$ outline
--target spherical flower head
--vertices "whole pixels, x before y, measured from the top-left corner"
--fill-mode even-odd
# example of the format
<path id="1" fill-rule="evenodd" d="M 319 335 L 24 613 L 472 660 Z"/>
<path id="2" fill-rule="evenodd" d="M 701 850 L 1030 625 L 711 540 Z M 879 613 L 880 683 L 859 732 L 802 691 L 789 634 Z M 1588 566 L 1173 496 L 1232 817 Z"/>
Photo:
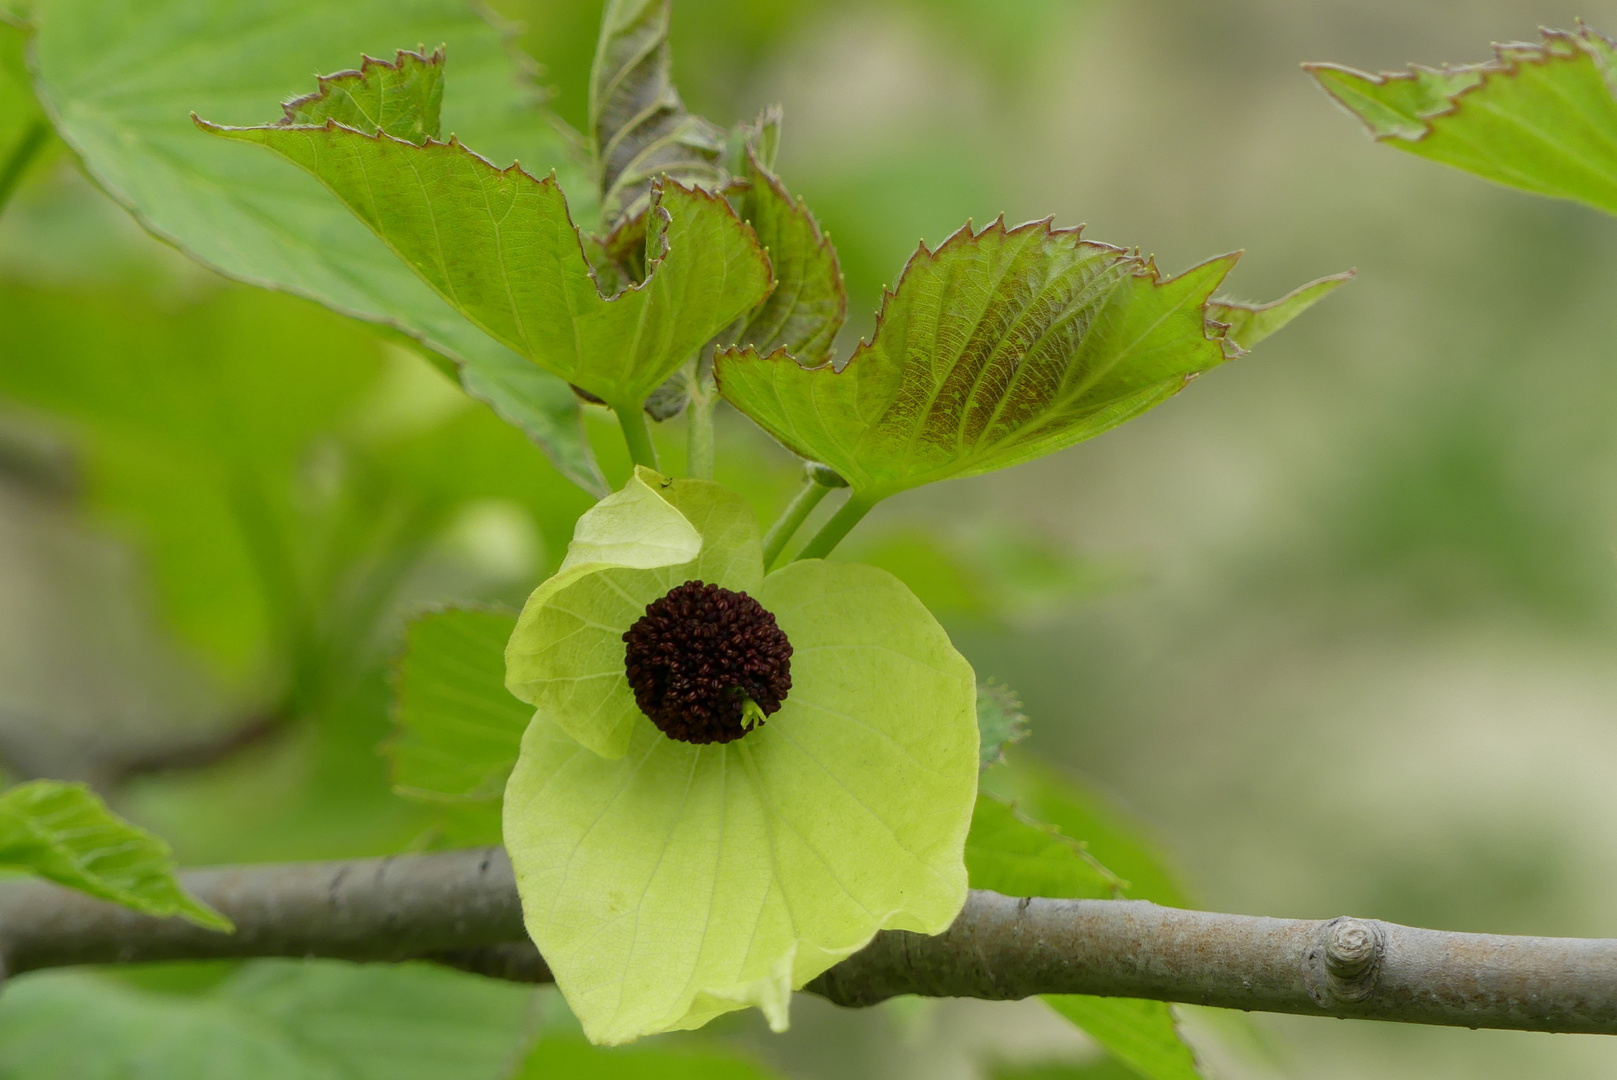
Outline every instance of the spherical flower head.
<path id="1" fill-rule="evenodd" d="M 746 735 L 758 721 L 778 711 L 791 686 L 789 641 L 770 612 L 746 593 L 690 580 L 649 604 L 645 614 L 624 633 L 626 674 L 638 707 L 667 737 L 694 744 L 726 743 Z"/>
<path id="2" fill-rule="evenodd" d="M 589 1038 L 606 1044 L 704 1023 L 723 1012 L 757 1005 L 776 1029 L 786 1026 L 790 993 L 888 928 L 939 933 L 952 922 L 967 894 L 963 850 L 975 798 L 978 761 L 974 674 L 924 607 L 895 577 L 871 566 L 803 559 L 765 576 L 757 522 L 743 500 L 715 483 L 668 479 L 641 468 L 628 484 L 581 518 L 562 568 L 530 596 L 507 649 L 507 686 L 536 709 L 506 792 L 504 828 L 528 927 Z"/>

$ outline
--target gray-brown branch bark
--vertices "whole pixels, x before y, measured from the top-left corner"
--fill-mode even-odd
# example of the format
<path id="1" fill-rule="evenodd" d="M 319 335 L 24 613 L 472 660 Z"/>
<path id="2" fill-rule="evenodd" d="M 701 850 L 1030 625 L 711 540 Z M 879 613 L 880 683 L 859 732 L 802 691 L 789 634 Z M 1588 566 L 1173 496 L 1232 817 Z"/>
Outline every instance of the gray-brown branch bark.
<path id="1" fill-rule="evenodd" d="M 1476 1027 L 1617 1034 L 1617 941 L 1449 933 L 1348 918 L 1314 922 L 1177 910 L 1139 901 L 1020 899 L 975 890 L 951 930 L 935 937 L 888 931 L 806 988 L 844 1006 L 867 1006 L 899 994 L 1007 999 L 1054 993 L 1141 997 L 1250 1010 Z M 235 935 L 214 934 L 176 919 L 156 920 L 41 882 L 18 882 L 0 887 L 0 958 L 10 974 L 66 965 L 241 957 L 314 956 L 363 961 L 432 960 L 493 976 L 529 982 L 550 981 L 550 972 L 523 933 L 520 908 L 508 860 L 499 848 L 383 859 L 197 870 L 183 876 L 187 887 L 237 923 Z"/>

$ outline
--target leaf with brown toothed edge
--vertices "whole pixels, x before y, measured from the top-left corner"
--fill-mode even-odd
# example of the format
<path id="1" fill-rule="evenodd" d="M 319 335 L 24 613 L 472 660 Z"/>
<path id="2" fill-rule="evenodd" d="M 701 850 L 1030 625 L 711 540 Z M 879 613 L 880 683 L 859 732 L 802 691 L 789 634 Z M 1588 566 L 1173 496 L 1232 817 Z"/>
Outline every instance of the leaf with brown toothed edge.
<path id="1" fill-rule="evenodd" d="M 765 298 L 772 285 L 769 264 L 750 230 L 720 197 L 670 180 L 653 187 L 646 279 L 609 298 L 602 296 L 556 178 L 536 179 L 514 164 L 502 171 L 454 139 L 414 144 L 382 132 L 368 134 L 327 119 L 322 125 L 273 125 L 239 128 L 196 121 L 203 129 L 224 137 L 263 144 L 312 173 L 448 303 L 487 334 L 538 366 L 616 407 L 636 407 L 711 335 Z"/>
<path id="2" fill-rule="evenodd" d="M 694 374 L 705 398 L 712 395 L 712 361 L 716 348 L 748 344 L 761 354 L 783 349 L 805 362 L 818 363 L 828 359 L 836 335 L 846 319 L 846 290 L 835 249 L 801 198 L 794 198 L 769 166 L 781 121 L 778 106 L 764 111 L 755 124 L 742 126 L 739 133 L 742 142 L 734 169 L 739 180 L 731 201 L 739 214 L 754 230 L 769 258 L 777 285 L 764 302 L 719 333 L 697 355 Z M 689 392 L 689 372 L 682 371 L 660 388 L 646 407 L 654 419 L 662 420 L 684 409 Z"/>
<path id="3" fill-rule="evenodd" d="M 1422 157 L 1468 171 L 1499 184 L 1539 194 L 1578 201 L 1609 213 L 1617 213 L 1617 44 L 1582 24 L 1574 31 L 1543 30 L 1540 42 L 1494 45 L 1495 58 L 1483 63 L 1437 69 L 1413 65 L 1407 72 L 1372 74 L 1325 62 L 1304 65 L 1327 93 L 1363 122 L 1377 140 Z"/>
<path id="4" fill-rule="evenodd" d="M 715 361 L 722 395 L 794 452 L 835 469 L 866 505 L 902 490 L 942 479 L 975 475 L 1027 461 L 1099 434 L 1170 398 L 1192 378 L 1243 351 L 1218 316 L 1265 310 L 1211 300 L 1238 255 L 1221 256 L 1172 278 L 1162 278 L 1152 261 L 1116 247 L 1082 240 L 1078 229 L 1053 229 L 1050 218 L 1008 229 L 1001 219 L 979 232 L 967 225 L 932 251 L 921 245 L 884 301 L 875 333 L 844 363 L 805 368 L 783 349 L 764 356 L 754 349 L 726 350 Z M 1262 324 L 1272 328 L 1338 283 L 1322 281 L 1291 295 Z"/>
<path id="5" fill-rule="evenodd" d="M 780 180 L 760 159 L 757 148 L 749 141 L 743 152 L 742 175 L 748 186 L 738 199 L 738 212 L 752 226 L 770 258 L 777 285 L 768 298 L 748 316 L 745 325 L 727 342 L 751 347 L 763 354 L 782 348 L 802 361 L 822 362 L 829 358 L 834 339 L 846 319 L 846 295 L 843 277 L 834 247 L 800 197 L 794 199 Z"/>
<path id="6" fill-rule="evenodd" d="M 358 69 L 317 77 L 318 90 L 283 104 L 283 116 L 276 127 L 321 126 L 328 120 L 373 136 L 380 131 L 417 145 L 440 138 L 445 49 L 441 46 L 431 54 L 400 49 L 391 63 L 365 56 Z"/>
<path id="7" fill-rule="evenodd" d="M 671 57 L 667 39 L 671 17 L 671 0 L 609 0 L 605 7 L 597 51 L 591 71 L 589 98 L 590 131 L 601 197 L 603 225 L 609 228 L 643 214 L 649 205 L 652 182 L 661 174 L 688 185 L 717 189 L 726 179 L 720 160 L 724 147 L 724 133 L 714 124 L 687 111 L 671 78 Z"/>

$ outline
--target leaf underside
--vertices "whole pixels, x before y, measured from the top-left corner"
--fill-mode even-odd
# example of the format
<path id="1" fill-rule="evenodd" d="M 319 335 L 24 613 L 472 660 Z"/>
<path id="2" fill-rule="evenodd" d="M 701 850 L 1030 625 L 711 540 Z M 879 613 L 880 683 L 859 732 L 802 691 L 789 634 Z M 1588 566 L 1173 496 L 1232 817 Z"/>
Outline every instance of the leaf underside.
<path id="1" fill-rule="evenodd" d="M 646 212 L 653 182 L 662 174 L 683 184 L 717 190 L 726 180 L 720 159 L 726 142 L 723 130 L 686 110 L 671 78 L 671 52 L 667 40 L 671 15 L 671 0 L 611 0 L 606 5 L 590 82 L 590 125 L 600 192 L 602 220 L 608 232 Z"/>
<path id="2" fill-rule="evenodd" d="M 1119 896 L 1124 883 L 1089 855 L 1085 848 L 1052 826 L 1038 824 L 1023 816 L 1013 805 L 986 794 L 979 796 L 965 853 L 972 888 L 994 890 L 1007 895 L 1083 899 L 1107 899 Z M 1181 1040 L 1171 1007 L 1164 1002 L 1072 995 L 1044 995 L 1044 1000 L 1055 1010 L 1088 1033 L 1116 1057 L 1150 1080 L 1196 1080 L 1201 1076 L 1192 1050 Z"/>
<path id="3" fill-rule="evenodd" d="M 749 346 L 761 355 L 783 349 L 801 362 L 816 364 L 829 360 L 832 344 L 846 317 L 846 291 L 835 251 L 802 200 L 793 198 L 780 180 L 760 161 L 755 147 L 749 143 L 745 150 L 742 168 L 746 187 L 737 200 L 739 213 L 753 228 L 771 260 L 776 286 L 767 299 L 748 315 L 744 327 L 729 336 L 723 344 Z"/>
<path id="4" fill-rule="evenodd" d="M 1575 32 L 1544 30 L 1540 42 L 1496 45 L 1494 59 L 1481 64 L 1437 69 L 1413 66 L 1406 72 L 1375 75 L 1332 64 L 1311 64 L 1306 67 L 1329 94 L 1364 123 L 1376 139 L 1413 154 L 1447 164 L 1512 188 L 1575 201 L 1617 214 L 1617 48 L 1604 36 L 1582 25 Z"/>
<path id="5" fill-rule="evenodd" d="M 228 277 L 309 297 L 342 313 L 395 326 L 459 364 L 466 389 L 530 436 L 569 479 L 600 495 L 607 490 L 582 435 L 578 402 L 568 388 L 488 337 L 436 296 L 310 177 L 283 161 L 201 137 L 187 120 L 192 111 L 229 122 L 253 122 L 257 104 L 282 99 L 314 71 L 333 71 L 386 44 L 446 43 L 454 61 L 454 85 L 445 98 L 445 125 L 500 160 L 561 169 L 587 188 L 564 139 L 535 103 L 535 96 L 495 28 L 458 0 L 357 0 L 334 6 L 324 0 L 284 0 L 268 19 L 258 7 L 227 0 L 59 0 L 41 12 L 35 50 L 37 87 L 58 121 L 56 127 L 100 185 L 156 234 Z"/>
<path id="6" fill-rule="evenodd" d="M 750 231 L 721 198 L 668 180 L 654 191 L 647 279 L 610 298 L 602 297 L 556 179 L 537 180 L 516 166 L 500 170 L 456 141 L 414 144 L 383 133 L 366 134 L 328 120 L 323 126 L 204 127 L 216 135 L 265 145 L 313 174 L 449 304 L 495 339 L 548 372 L 615 406 L 636 408 L 708 338 L 765 297 L 771 285 L 769 265 Z"/>
<path id="7" fill-rule="evenodd" d="M 158 917 L 178 915 L 204 928 L 229 932 L 230 921 L 185 893 L 176 878 L 171 850 L 162 840 L 116 817 L 86 785 L 40 780 L 19 785 L 0 795 L 0 866 L 22 869 L 68 887 Z"/>
<path id="8" fill-rule="evenodd" d="M 1239 351 L 1208 316 L 1208 298 L 1236 261 L 1229 255 L 1163 280 L 1149 261 L 1110 246 L 1080 240 L 1077 230 L 1055 230 L 1047 220 L 1008 229 L 1000 220 L 980 232 L 962 228 L 935 251 L 920 248 L 885 301 L 875 334 L 843 365 L 805 368 L 783 350 L 764 356 L 754 349 L 724 351 L 716 361 L 719 384 L 724 396 L 800 456 L 829 465 L 862 494 L 876 498 L 937 479 L 973 475 L 1032 459 L 1100 433 L 1165 400 L 1195 376 Z"/>
<path id="9" fill-rule="evenodd" d="M 328 120 L 372 136 L 382 132 L 417 145 L 440 138 L 445 50 L 441 48 L 429 56 L 400 49 L 391 63 L 364 56 L 359 69 L 317 77 L 318 90 L 284 104 L 280 127 L 323 126 Z"/>

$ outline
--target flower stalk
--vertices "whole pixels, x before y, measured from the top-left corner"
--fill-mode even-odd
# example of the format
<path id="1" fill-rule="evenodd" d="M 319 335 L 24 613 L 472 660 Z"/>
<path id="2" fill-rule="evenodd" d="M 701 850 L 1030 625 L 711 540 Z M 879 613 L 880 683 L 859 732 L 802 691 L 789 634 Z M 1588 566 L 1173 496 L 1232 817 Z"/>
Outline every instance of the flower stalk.
<path id="1" fill-rule="evenodd" d="M 650 436 L 649 424 L 643 408 L 638 405 L 612 405 L 619 421 L 633 464 L 656 470 L 658 468 L 656 451 Z"/>
<path id="2" fill-rule="evenodd" d="M 797 555 L 796 560 L 826 558 L 846 536 L 868 513 L 880 500 L 875 497 L 855 492 Z"/>
<path id="3" fill-rule="evenodd" d="M 820 476 L 811 467 L 806 469 L 803 484 L 777 520 L 770 527 L 763 540 L 764 560 L 766 568 L 774 567 L 787 544 L 832 488 L 821 482 Z"/>

